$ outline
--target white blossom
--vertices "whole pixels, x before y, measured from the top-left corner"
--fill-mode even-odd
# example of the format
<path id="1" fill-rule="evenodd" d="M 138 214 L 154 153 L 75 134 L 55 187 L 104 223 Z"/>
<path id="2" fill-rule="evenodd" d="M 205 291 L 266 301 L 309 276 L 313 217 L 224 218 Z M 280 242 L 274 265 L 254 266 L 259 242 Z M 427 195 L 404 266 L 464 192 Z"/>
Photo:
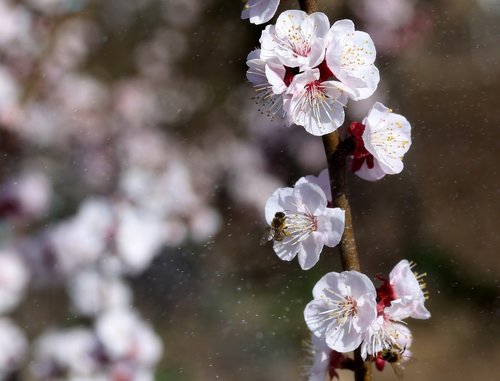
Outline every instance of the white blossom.
<path id="1" fill-rule="evenodd" d="M 307 270 L 314 266 L 317 262 L 324 245 L 334 247 L 339 243 L 344 229 L 345 212 L 339 208 L 328 208 L 326 196 L 318 185 L 306 183 L 299 184 L 294 188 L 281 188 L 275 191 L 266 203 L 265 210 L 266 220 L 271 227 L 271 236 L 274 240 L 274 249 L 277 255 L 283 260 L 290 261 L 297 255 L 301 268 Z M 276 226 L 276 216 L 283 212 L 284 218 L 280 226 Z"/>
<path id="2" fill-rule="evenodd" d="M 325 54 L 325 37 L 330 26 L 329 21 L 326 15 L 318 12 L 308 15 L 306 12 L 298 10 L 289 10 L 280 14 L 275 25 L 268 26 L 263 32 L 260 40 L 262 49 L 261 58 L 265 60 L 277 57 L 283 65 L 292 68 L 298 68 L 301 70 L 311 69 L 317 66 L 324 60 Z"/>
<path id="3" fill-rule="evenodd" d="M 376 51 L 372 40 L 368 34 L 360 31 L 356 31 L 352 21 L 346 19 L 335 22 L 328 32 L 326 39 L 327 43 L 326 52 L 326 61 L 329 68 L 335 77 L 352 91 L 351 99 L 359 100 L 367 98 L 374 93 L 380 80 L 379 72 L 374 63 L 376 56 Z"/>
<path id="4" fill-rule="evenodd" d="M 266 112 L 268 116 L 273 117 L 282 111 L 284 99 L 289 97 L 285 93 L 287 87 L 284 81 L 286 70 L 284 66 L 278 62 L 274 57 L 266 61 L 261 58 L 261 49 L 256 49 L 248 54 L 246 63 L 249 68 L 247 71 L 247 79 L 253 84 L 255 91 L 255 98 L 260 104 L 263 109 L 262 112 Z"/>
<path id="5" fill-rule="evenodd" d="M 241 14 L 241 19 L 249 19 L 250 22 L 257 25 L 265 23 L 269 21 L 275 14 L 279 4 L 281 0 L 244 0 L 245 3 L 244 8 Z"/>
<path id="6" fill-rule="evenodd" d="M 344 123 L 344 107 L 346 106 L 350 90 L 341 83 L 337 81 L 320 81 L 320 69 L 310 69 L 302 73 L 295 76 L 287 90 L 287 94 L 291 95 L 290 102 L 284 107 L 291 120 L 296 124 L 304 127 L 306 131 L 316 136 L 321 136 L 334 131 Z"/>
<path id="7" fill-rule="evenodd" d="M 9 379 L 9 374 L 21 367 L 23 361 L 27 351 L 27 341 L 25 336 L 21 330 L 9 319 L 2 317 L 0 320 L 0 379 L 5 380 Z"/>
<path id="8" fill-rule="evenodd" d="M 163 347 L 159 337 L 155 334 L 150 325 L 141 319 L 133 310 L 125 308 L 119 308 L 111 310 L 100 316 L 96 323 L 96 332 L 99 340 L 108 356 L 114 361 L 127 360 L 145 367 L 154 366 L 159 360 L 163 351 Z"/>
<path id="9" fill-rule="evenodd" d="M 115 275 L 108 275 L 102 274 L 96 271 L 87 270 L 78 273 L 75 277 L 70 280 L 69 291 L 73 308 L 78 312 L 87 316 L 95 316 L 109 309 L 128 306 L 131 302 L 132 297 L 131 291 L 125 282 L 120 278 Z"/>
<path id="10" fill-rule="evenodd" d="M 408 151 L 411 144 L 411 127 L 406 118 L 398 114 L 392 113 L 390 109 L 378 102 L 373 105 L 368 115 L 363 121 L 364 129 L 362 133 L 362 147 L 356 149 L 364 149 L 370 155 L 367 159 L 363 159 L 363 163 L 359 169 L 355 171 L 358 176 L 366 180 L 373 181 L 378 180 L 386 174 L 396 174 L 401 172 L 403 168 L 403 156 Z M 358 138 L 356 145 L 361 144 Z M 357 159 L 355 150 L 354 160 Z"/>
<path id="11" fill-rule="evenodd" d="M 394 267 L 389 276 L 389 281 L 394 290 L 396 300 L 391 301 L 391 305 L 384 310 L 390 316 L 402 319 L 409 317 L 417 319 L 427 319 L 431 316 L 424 304 L 426 299 L 423 289 L 426 286 L 422 279 L 425 274 L 415 275 L 412 269 L 415 266 L 406 260 L 402 260 Z"/>
<path id="12" fill-rule="evenodd" d="M 368 355 L 376 356 L 383 351 L 395 351 L 402 355 L 411 346 L 412 340 L 412 335 L 407 326 L 399 322 L 393 320 L 387 315 L 380 315 L 367 330 L 363 336 L 363 342 L 361 346 L 361 354 L 363 359 L 366 359 Z M 406 352 L 406 356 L 408 356 L 410 352 Z"/>
<path id="13" fill-rule="evenodd" d="M 0 250 L 0 313 L 10 312 L 20 301 L 24 295 L 25 288 L 28 282 L 28 271 L 24 263 L 20 258 L 18 253 L 7 250 Z"/>
<path id="14" fill-rule="evenodd" d="M 317 282 L 313 290 L 313 300 L 305 308 L 304 315 L 306 323 L 315 336 L 324 338 L 330 348 L 342 353 L 351 351 L 357 348 L 361 343 L 366 330 L 373 324 L 377 317 L 375 288 L 369 278 L 364 274 L 354 271 L 346 271 L 341 273 L 332 272 L 327 274 Z"/>
<path id="15" fill-rule="evenodd" d="M 100 365 L 97 357 L 98 349 L 98 343 L 95 336 L 91 331 L 84 328 L 72 328 L 65 330 L 52 330 L 45 333 L 36 340 L 35 345 L 35 358 L 32 367 L 32 371 L 37 379 L 47 379 L 52 377 L 61 373 L 65 373 L 69 376 L 90 376 L 100 368 Z"/>

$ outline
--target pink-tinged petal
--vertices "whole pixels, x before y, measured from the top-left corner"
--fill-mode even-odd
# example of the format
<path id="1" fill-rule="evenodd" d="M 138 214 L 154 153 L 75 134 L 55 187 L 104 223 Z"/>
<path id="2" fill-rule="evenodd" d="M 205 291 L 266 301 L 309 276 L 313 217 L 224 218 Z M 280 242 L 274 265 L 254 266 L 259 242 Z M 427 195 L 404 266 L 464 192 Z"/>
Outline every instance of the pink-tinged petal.
<path id="1" fill-rule="evenodd" d="M 328 310 L 329 308 L 325 301 L 321 299 L 315 299 L 307 304 L 304 311 L 304 315 L 305 321 L 308 327 L 315 336 L 320 337 L 324 337 L 329 321 L 325 319 L 325 315 L 323 312 Z"/>
<path id="2" fill-rule="evenodd" d="M 315 184 L 306 183 L 304 184 L 300 184 L 295 187 L 295 191 L 298 195 L 297 199 L 301 200 L 301 204 L 297 206 L 298 210 L 306 213 L 312 216 L 317 216 L 324 213 L 326 208 L 327 204 L 326 196 L 322 190 L 319 186 Z"/>
<path id="3" fill-rule="evenodd" d="M 293 188 L 280 188 L 275 191 L 267 201 L 265 207 L 265 214 L 266 222 L 270 225 L 275 216 L 276 212 L 282 212 L 289 207 L 289 200 L 293 192 Z"/>
<path id="4" fill-rule="evenodd" d="M 312 233 L 305 239 L 299 244 L 301 248 L 298 253 L 298 260 L 300 265 L 303 270 L 308 270 L 314 266 L 318 262 L 321 252 L 323 248 L 323 239 L 321 235 L 314 233 Z"/>
<path id="5" fill-rule="evenodd" d="M 322 234 L 324 245 L 330 247 L 334 247 L 338 245 L 340 241 L 344 231 L 345 217 L 345 211 L 339 208 L 326 208 L 326 209 L 323 215 L 318 216 L 318 233 Z"/>

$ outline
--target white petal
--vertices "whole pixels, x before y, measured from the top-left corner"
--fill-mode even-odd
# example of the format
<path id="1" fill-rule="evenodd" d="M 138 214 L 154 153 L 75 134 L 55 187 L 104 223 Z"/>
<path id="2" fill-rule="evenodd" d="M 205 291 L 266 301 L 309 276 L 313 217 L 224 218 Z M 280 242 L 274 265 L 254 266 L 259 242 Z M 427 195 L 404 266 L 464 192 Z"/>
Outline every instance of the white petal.
<path id="1" fill-rule="evenodd" d="M 339 326 L 333 323 L 327 328 L 325 333 L 326 337 L 326 342 L 329 347 L 337 351 L 342 353 L 349 352 L 354 350 L 360 345 L 362 340 L 362 336 L 360 332 L 354 329 L 349 329 L 347 324 L 342 325 L 344 326 Z"/>
<path id="2" fill-rule="evenodd" d="M 268 63 L 265 67 L 265 73 L 267 80 L 271 86 L 274 94 L 281 94 L 287 90 L 287 87 L 284 81 L 286 70 L 284 66 L 277 64 Z"/>
<path id="3" fill-rule="evenodd" d="M 302 22 L 301 27 L 302 34 L 305 36 L 312 35 L 322 38 L 329 32 L 330 24 L 328 18 L 324 13 L 316 12 L 311 14 Z"/>
<path id="4" fill-rule="evenodd" d="M 340 241 L 344 231 L 345 217 L 345 211 L 339 208 L 326 208 L 326 209 L 323 215 L 318 216 L 318 232 L 322 232 L 324 244 L 329 247 L 334 247 L 338 245 Z"/>
<path id="5" fill-rule="evenodd" d="M 340 280 L 340 274 L 336 272 L 330 272 L 323 276 L 315 285 L 313 289 L 313 295 L 314 299 L 318 299 L 331 298 L 331 293 L 326 290 L 331 290 L 337 293 L 341 293 Z M 345 290 L 345 288 L 342 289 Z"/>
<path id="6" fill-rule="evenodd" d="M 290 240 L 285 240 L 281 241 L 274 241 L 273 244 L 273 248 L 277 256 L 281 259 L 285 261 L 290 261 L 296 256 L 299 249 L 299 247 L 295 244 L 291 243 Z"/>
<path id="7" fill-rule="evenodd" d="M 303 211 L 312 216 L 317 216 L 324 213 L 326 208 L 327 204 L 326 196 L 322 190 L 318 185 L 309 183 L 303 183 L 305 184 L 300 184 L 295 187 L 295 191 L 299 196 L 302 203 L 299 209 L 300 211 L 303 207 Z"/>
<path id="8" fill-rule="evenodd" d="M 271 196 L 267 201 L 265 207 L 265 217 L 268 224 L 270 225 L 275 216 L 276 212 L 282 212 L 287 209 L 290 205 L 289 200 L 293 193 L 293 188 L 280 188 L 274 192 Z"/>
<path id="9" fill-rule="evenodd" d="M 350 290 L 350 294 L 356 299 L 364 295 L 370 295 L 375 301 L 376 295 L 376 291 L 374 286 L 372 282 L 365 274 L 355 271 L 345 271 L 341 273 L 345 280 L 345 283 L 349 285 Z"/>
<path id="10" fill-rule="evenodd" d="M 329 308 L 325 301 L 320 299 L 315 299 L 307 304 L 304 311 L 304 315 L 305 321 L 308 327 L 315 336 L 320 337 L 324 337 L 329 321 L 324 318 L 324 314 L 321 313 L 329 309 Z"/>
<path id="11" fill-rule="evenodd" d="M 250 22 L 257 25 L 265 23 L 269 21 L 275 14 L 279 4 L 280 0 L 248 0 L 243 10 L 241 15 L 241 19 L 249 19 Z"/>
<path id="12" fill-rule="evenodd" d="M 359 170 L 355 172 L 356 175 L 361 178 L 367 181 L 377 181 L 383 178 L 386 174 L 384 170 L 381 167 L 377 159 L 374 158 L 374 165 L 372 168 L 368 168 L 366 161 L 363 164 Z"/>
<path id="13" fill-rule="evenodd" d="M 326 196 L 328 201 L 332 201 L 328 170 L 328 168 L 326 168 L 317 176 L 310 175 L 302 177 L 295 183 L 295 186 L 302 183 L 312 183 L 318 185 L 322 189 Z"/>
<path id="14" fill-rule="evenodd" d="M 321 252 L 323 248 L 323 239 L 320 234 L 312 233 L 305 239 L 300 243 L 302 249 L 298 253 L 298 260 L 300 265 L 303 270 L 308 270 L 314 266 L 318 262 Z"/>
<path id="15" fill-rule="evenodd" d="M 276 25 L 276 33 L 282 36 L 288 36 L 291 30 L 296 30 L 294 31 L 300 30 L 301 25 L 308 16 L 306 12 L 298 10 L 288 10 L 281 13 L 277 20 Z"/>

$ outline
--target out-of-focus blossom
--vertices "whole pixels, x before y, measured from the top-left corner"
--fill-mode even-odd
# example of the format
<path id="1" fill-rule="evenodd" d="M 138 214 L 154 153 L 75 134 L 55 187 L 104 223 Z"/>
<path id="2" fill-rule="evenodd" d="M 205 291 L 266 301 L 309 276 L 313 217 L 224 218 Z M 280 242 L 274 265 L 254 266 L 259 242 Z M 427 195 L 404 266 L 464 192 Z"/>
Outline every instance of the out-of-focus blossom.
<path id="1" fill-rule="evenodd" d="M 0 379 L 4 380 L 8 380 L 10 375 L 21 367 L 23 361 L 27 351 L 27 341 L 22 331 L 12 322 L 6 318 L 0 318 Z"/>
<path id="2" fill-rule="evenodd" d="M 18 105 L 20 89 L 18 84 L 12 75 L 8 70 L 1 66 L 0 67 L 0 123 L 8 124 L 17 118 L 18 109 L 19 105 Z M 0 3 L 0 7 L 2 6 Z"/>
<path id="3" fill-rule="evenodd" d="M 363 22 L 366 26 L 366 30 L 372 37 L 376 44 L 379 51 L 386 54 L 399 55 L 409 48 L 419 44 L 425 37 L 432 27 L 432 16 L 427 9 L 419 4 L 418 0 L 380 0 L 376 2 L 369 0 L 353 0 L 348 3 L 354 12 Z"/>
<path id="4" fill-rule="evenodd" d="M 103 199 L 87 199 L 81 206 L 77 215 L 67 221 L 61 223 L 48 232 L 49 241 L 56 258 L 56 265 L 63 274 L 69 274 L 83 267 L 93 263 L 104 254 L 106 249 L 112 232 L 111 228 L 113 220 L 113 211 L 109 204 Z"/>
<path id="5" fill-rule="evenodd" d="M 411 127 L 406 118 L 401 115 L 393 113 L 390 109 L 378 102 L 373 105 L 368 115 L 363 121 L 363 123 L 355 122 L 351 123 L 350 128 L 350 133 L 354 137 L 355 147 L 352 163 L 352 170 L 360 177 L 366 180 L 373 181 L 379 180 L 387 174 L 396 174 L 401 172 L 403 168 L 402 158 L 409 149 L 411 142 Z"/>
<path id="6" fill-rule="evenodd" d="M 158 251 L 160 247 L 164 244 L 166 230 L 162 220 L 155 215 L 143 210 L 131 207 L 127 205 L 120 205 L 118 212 L 118 223 L 116 229 L 116 246 L 117 254 L 122 262 L 126 272 L 137 273 L 141 272 L 147 268 Z"/>
<path id="7" fill-rule="evenodd" d="M 79 313 L 86 316 L 95 316 L 100 314 L 107 310 L 117 308 L 130 306 L 132 298 L 131 291 L 123 280 L 113 275 L 102 274 L 96 271 L 88 270 L 77 273 L 76 276 L 70 279 L 69 291 L 73 307 Z"/>
<path id="8" fill-rule="evenodd" d="M 257 25 L 265 23 L 269 21 L 275 14 L 281 0 L 245 0 L 244 8 L 241 14 L 241 19 L 249 19 L 250 22 Z"/>
<path id="9" fill-rule="evenodd" d="M 265 210 L 266 220 L 270 226 L 269 231 L 269 239 L 273 239 L 273 247 L 277 255 L 283 260 L 290 261 L 297 255 L 301 268 L 307 270 L 314 266 L 317 262 L 324 245 L 334 247 L 339 243 L 343 233 L 345 212 L 339 208 L 328 208 L 326 196 L 319 186 L 309 183 L 301 183 L 292 188 L 281 188 L 275 191 L 266 203 Z"/>
<path id="10" fill-rule="evenodd" d="M 9 45 L 19 43 L 26 39 L 31 34 L 29 33 L 31 26 L 31 17 L 29 12 L 21 5 L 16 5 L 5 1 L 0 2 L 0 47 L 8 47 Z"/>
<path id="11" fill-rule="evenodd" d="M 331 272 L 327 274 L 317 282 L 313 290 L 314 299 L 306 307 L 304 313 L 306 323 L 315 336 L 325 339 L 326 343 L 330 348 L 342 353 L 352 351 L 360 345 L 367 329 L 373 325 L 377 317 L 376 300 L 376 293 L 374 285 L 367 276 L 355 271 L 347 271 L 340 273 Z"/>
<path id="12" fill-rule="evenodd" d="M 39 11 L 46 13 L 52 14 L 57 13 L 62 13 L 75 12 L 79 11 L 83 8 L 87 1 L 88 0 L 28 0 L 28 3 L 33 7 Z"/>
<path id="13" fill-rule="evenodd" d="M 25 217 L 32 218 L 41 217 L 48 208 L 51 195 L 52 187 L 50 181 L 43 173 L 32 170 L 23 173 L 17 178 L 11 179 L 6 183 L 0 186 L 1 191 L 0 200 L 0 216 L 15 217 Z"/>
<path id="14" fill-rule="evenodd" d="M 144 321 L 132 310 L 123 308 L 111 310 L 100 316 L 96 323 L 96 330 L 97 336 L 106 353 L 112 361 L 126 361 L 146 367 L 154 366 L 160 360 L 163 350 L 162 343 L 149 324 Z"/>
<path id="15" fill-rule="evenodd" d="M 20 301 L 24 295 L 24 292 L 28 282 L 28 272 L 26 267 L 20 257 L 18 253 L 8 250 L 0 250 L 0 313 L 10 312 Z"/>
<path id="16" fill-rule="evenodd" d="M 100 367 L 99 360 L 99 344 L 93 332 L 84 328 L 74 328 L 70 329 L 57 331 L 49 331 L 40 336 L 35 343 L 34 357 L 34 361 L 31 368 L 33 373 L 37 379 L 59 379 L 61 374 L 68 377 L 89 376 L 93 375 Z"/>

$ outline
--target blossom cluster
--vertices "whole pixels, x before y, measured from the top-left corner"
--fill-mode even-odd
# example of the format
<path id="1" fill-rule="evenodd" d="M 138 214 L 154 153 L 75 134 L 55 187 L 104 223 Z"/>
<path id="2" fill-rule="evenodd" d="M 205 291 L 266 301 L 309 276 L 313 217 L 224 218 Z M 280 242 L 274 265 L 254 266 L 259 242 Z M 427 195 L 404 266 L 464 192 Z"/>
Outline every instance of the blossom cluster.
<path id="1" fill-rule="evenodd" d="M 286 125 L 295 124 L 302 126 L 312 135 L 324 135 L 334 131 L 344 123 L 344 109 L 349 99 L 357 100 L 366 99 L 374 93 L 380 80 L 378 69 L 374 65 L 376 54 L 373 42 L 367 33 L 355 30 L 352 20 L 339 20 L 331 26 L 326 15 L 322 13 L 314 13 L 308 16 L 304 11 L 290 10 L 282 13 L 278 18 L 276 24 L 267 26 L 260 39 L 261 48 L 251 52 L 247 58 L 248 71 L 247 78 L 254 86 L 257 99 L 262 102 L 269 115 L 274 116 L 282 112 Z"/>
<path id="2" fill-rule="evenodd" d="M 391 271 L 388 279 L 379 276 L 382 283 L 376 290 L 370 279 L 365 275 L 356 271 L 332 272 L 327 274 L 318 281 L 313 290 L 313 300 L 306 307 L 304 313 L 305 320 L 314 337 L 314 353 L 321 358 L 325 352 L 340 354 L 352 351 L 360 347 L 362 358 L 374 361 L 378 369 L 382 370 L 387 362 L 399 366 L 411 356 L 410 347 L 412 343 L 412 335 L 404 320 L 409 317 L 417 319 L 427 319 L 431 316 L 424 304 L 426 297 L 424 290 L 425 284 L 422 279 L 424 274 L 419 275 L 412 272 L 414 265 L 403 259 Z M 321 370 L 316 363 L 311 374 L 310 381 L 324 381 L 331 364 L 323 360 Z"/>

